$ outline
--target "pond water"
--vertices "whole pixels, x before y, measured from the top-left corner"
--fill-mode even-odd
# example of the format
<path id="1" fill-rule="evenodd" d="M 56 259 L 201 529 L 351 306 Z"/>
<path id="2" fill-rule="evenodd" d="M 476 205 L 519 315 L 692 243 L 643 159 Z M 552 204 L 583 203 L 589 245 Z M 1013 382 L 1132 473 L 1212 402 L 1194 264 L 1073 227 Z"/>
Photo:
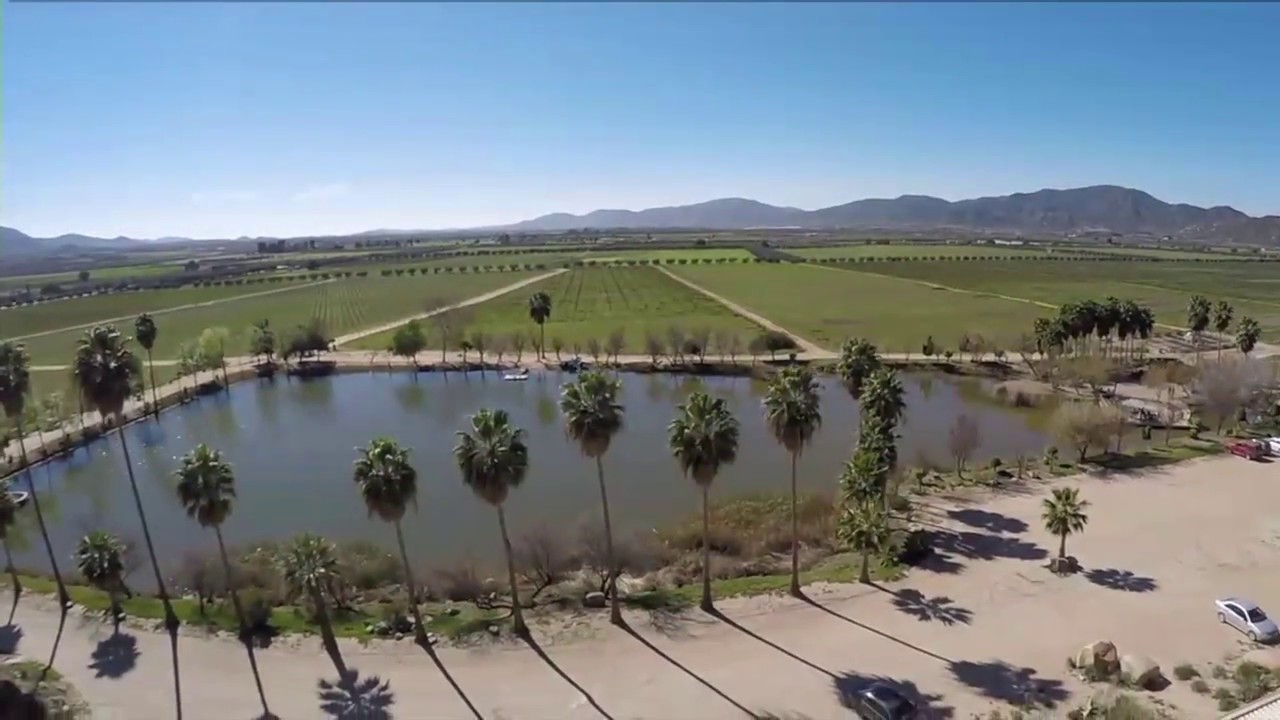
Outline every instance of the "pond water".
<path id="1" fill-rule="evenodd" d="M 408 446 L 419 475 L 419 506 L 403 524 L 412 556 L 425 567 L 445 567 L 466 559 L 490 568 L 502 556 L 494 512 L 463 484 L 451 455 L 456 432 L 479 407 L 503 408 L 528 432 L 531 472 L 507 503 L 513 536 L 544 526 L 569 537 L 585 524 L 600 522 L 594 467 L 565 436 L 557 405 L 560 385 L 572 376 L 536 373 L 527 382 L 502 382 L 495 374 L 345 374 L 307 381 L 281 379 L 241 383 L 224 393 L 164 412 L 160 421 L 136 422 L 125 429 L 138 483 L 161 561 L 175 567 L 187 551 L 212 549 L 214 537 L 185 516 L 173 489 L 178 459 L 200 441 L 223 451 L 236 472 L 238 500 L 224 530 L 228 545 L 283 538 L 308 530 L 336 540 L 368 539 L 394 548 L 392 528 L 367 516 L 351 477 L 356 448 L 383 434 Z M 738 462 L 724 470 L 713 488 L 713 496 L 786 491 L 789 465 L 786 454 L 767 433 L 762 412 L 763 382 L 746 378 L 622 374 L 626 426 L 604 458 L 614 522 L 620 532 L 646 532 L 697 512 L 698 493 L 681 475 L 666 446 L 666 427 L 683 398 L 699 387 L 727 398 L 742 427 Z M 1031 414 L 990 401 L 987 381 L 905 373 L 907 408 L 899 456 L 910 465 L 924 456 L 946 464 L 948 428 L 962 412 L 978 420 L 983 446 L 974 459 L 1040 453 L 1049 442 Z M 114 434 L 33 472 L 60 559 L 69 557 L 78 538 L 92 529 L 107 529 L 140 544 L 141 538 L 119 443 Z M 833 379 L 822 379 L 823 427 L 799 463 L 801 489 L 835 494 L 840 466 L 850 455 L 857 427 L 857 406 Z M 47 563 L 29 509 L 22 512 L 19 565 L 43 569 Z"/>

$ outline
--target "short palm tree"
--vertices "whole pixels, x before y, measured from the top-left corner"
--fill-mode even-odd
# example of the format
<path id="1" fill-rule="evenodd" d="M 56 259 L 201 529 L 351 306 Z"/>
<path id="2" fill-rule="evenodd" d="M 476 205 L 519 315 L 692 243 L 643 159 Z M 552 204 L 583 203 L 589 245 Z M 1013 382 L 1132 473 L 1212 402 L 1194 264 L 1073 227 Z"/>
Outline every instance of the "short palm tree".
<path id="1" fill-rule="evenodd" d="M 135 319 L 135 337 L 140 346 L 146 350 L 149 376 L 153 399 L 153 411 L 158 419 L 160 407 L 158 401 L 157 386 L 155 381 L 152 351 L 158 332 L 157 327 L 152 317 L 145 312 Z"/>
<path id="2" fill-rule="evenodd" d="M 722 466 L 733 463 L 736 458 L 739 436 L 739 424 L 730 411 L 724 399 L 714 398 L 704 392 L 696 392 L 677 408 L 678 415 L 669 425 L 669 446 L 687 478 L 691 477 L 700 489 L 702 498 L 703 532 L 702 548 L 703 556 L 703 591 L 701 605 L 703 610 L 709 611 L 713 609 L 710 582 L 710 539 L 709 534 L 710 518 L 708 492 Z"/>
<path id="3" fill-rule="evenodd" d="M 158 594 L 165 609 L 166 625 L 170 632 L 176 632 L 179 622 L 171 604 L 157 558 L 133 469 L 124 427 L 125 420 L 124 405 L 139 386 L 138 378 L 142 369 L 138 360 L 128 347 L 128 342 L 112 325 L 96 326 L 86 332 L 79 342 L 73 362 L 73 372 L 76 384 L 85 406 L 100 413 L 104 419 L 110 416 L 120 431 L 116 433 L 123 453 L 131 488 L 153 571 Z"/>
<path id="4" fill-rule="evenodd" d="M 372 441 L 368 447 L 359 450 L 361 456 L 355 461 L 354 478 L 370 516 L 376 514 L 380 519 L 393 525 L 403 565 L 407 587 L 407 595 L 416 626 L 418 640 L 426 640 L 426 632 L 419 609 L 417 589 L 402 532 L 401 522 L 409 506 L 417 507 L 416 469 L 409 463 L 408 450 L 401 447 L 392 439 L 380 438 Z"/>
<path id="5" fill-rule="evenodd" d="M 1078 488 L 1054 488 L 1051 497 L 1043 499 L 1043 509 L 1042 518 L 1048 531 L 1060 539 L 1059 558 L 1066 558 L 1066 540 L 1068 535 L 1083 532 L 1089 518 L 1085 512 L 1089 506 L 1089 502 L 1080 498 Z"/>
<path id="6" fill-rule="evenodd" d="M 117 625 L 122 613 L 119 602 L 119 595 L 133 597 L 124 582 L 124 568 L 123 557 L 125 549 L 123 543 L 113 535 L 104 531 L 94 531 L 85 536 L 79 541 L 74 558 L 80 573 L 90 585 L 109 594 L 111 614 Z"/>
<path id="7" fill-rule="evenodd" d="M 846 340 L 842 347 L 840 356 L 837 366 L 837 372 L 843 385 L 854 399 L 859 398 L 864 384 L 870 376 L 881 364 L 875 346 L 865 339 Z"/>
<path id="8" fill-rule="evenodd" d="M 774 437 L 790 455 L 791 469 L 792 573 L 790 591 L 793 596 L 800 596 L 798 561 L 798 522 L 796 513 L 797 497 L 797 462 L 800 455 L 821 426 L 820 402 L 817 385 L 812 371 L 805 366 L 791 365 L 770 380 L 764 401 L 765 416 L 771 432 Z"/>
<path id="9" fill-rule="evenodd" d="M 499 526 L 505 554 L 512 600 L 514 632 L 523 636 L 529 633 L 523 618 L 517 583 L 513 555 L 508 533 L 503 505 L 511 489 L 518 487 L 524 480 L 529 466 L 528 449 L 524 440 L 524 431 L 511 424 L 508 414 L 502 410 L 482 409 L 471 417 L 469 431 L 458 431 L 453 454 L 461 472 L 464 483 L 481 499 L 496 508 Z"/>
<path id="10" fill-rule="evenodd" d="M 6 569 L 10 574 L 15 597 L 20 596 L 22 588 L 16 568 L 14 564 L 8 539 L 9 532 L 15 526 L 17 519 L 18 504 L 10 493 L 10 484 L 8 480 L 0 481 L 0 543 L 4 548 L 6 563 Z"/>
<path id="11" fill-rule="evenodd" d="M 540 291 L 529 297 L 529 316 L 539 327 L 540 338 L 539 343 L 539 357 L 545 359 L 545 322 L 550 319 L 552 311 L 552 300 L 550 295 L 544 291 Z"/>
<path id="12" fill-rule="evenodd" d="M 20 454 L 27 482 L 27 487 L 35 512 L 42 538 L 57 585 L 60 604 L 65 608 L 70 607 L 70 597 L 60 572 L 44 518 L 39 498 L 35 488 L 26 450 L 23 421 L 27 397 L 30 392 L 30 360 L 24 345 L 6 341 L 0 344 L 0 405 L 8 418 L 13 420 L 17 433 Z"/>
<path id="13" fill-rule="evenodd" d="M 607 591 L 610 598 L 611 620 L 615 625 L 622 625 L 622 617 L 616 585 L 619 569 L 615 561 L 611 520 L 604 473 L 603 458 L 610 446 L 613 437 L 622 430 L 624 408 L 616 401 L 621 386 L 617 380 L 599 371 L 584 372 L 575 382 L 566 384 L 562 389 L 560 408 L 565 419 L 567 435 L 577 443 L 583 455 L 595 461 L 602 505 L 606 544 L 606 552 L 609 571 Z"/>
<path id="14" fill-rule="evenodd" d="M 863 583 L 871 583 L 869 560 L 871 553 L 883 551 L 889 544 L 891 537 L 891 531 L 885 506 L 876 498 L 868 498 L 848 504 L 843 508 L 839 523 L 839 538 L 851 549 L 860 553 L 861 559 L 859 581 Z"/>
<path id="15" fill-rule="evenodd" d="M 1209 300 L 1200 295 L 1194 295 L 1189 302 L 1187 312 L 1187 321 L 1194 338 L 1197 361 L 1200 355 L 1200 337 L 1210 324 L 1212 311 Z"/>
<path id="16" fill-rule="evenodd" d="M 1261 334 L 1261 329 L 1259 323 L 1250 316 L 1242 317 L 1238 327 L 1236 339 L 1237 348 L 1247 357 L 1256 346 Z"/>
<path id="17" fill-rule="evenodd" d="M 234 474 L 230 465 L 222 459 L 221 453 L 200 443 L 182 459 L 180 468 L 174 473 L 178 480 L 176 488 L 178 497 L 188 516 L 198 522 L 200 526 L 214 530 L 224 571 L 224 577 L 238 623 L 241 638 L 245 645 L 265 715 L 269 715 L 265 694 L 249 634 L 250 630 L 235 584 L 221 529 L 222 525 L 232 512 L 236 495 Z"/>
<path id="18" fill-rule="evenodd" d="M 307 533 L 294 538 L 286 547 L 279 560 L 280 571 L 291 596 L 295 598 L 304 597 L 310 602 L 319 625 L 324 646 L 340 675 L 346 676 L 347 670 L 339 650 L 328 610 L 327 598 L 333 596 L 333 585 L 338 579 L 338 566 L 334 546 L 325 538 Z"/>

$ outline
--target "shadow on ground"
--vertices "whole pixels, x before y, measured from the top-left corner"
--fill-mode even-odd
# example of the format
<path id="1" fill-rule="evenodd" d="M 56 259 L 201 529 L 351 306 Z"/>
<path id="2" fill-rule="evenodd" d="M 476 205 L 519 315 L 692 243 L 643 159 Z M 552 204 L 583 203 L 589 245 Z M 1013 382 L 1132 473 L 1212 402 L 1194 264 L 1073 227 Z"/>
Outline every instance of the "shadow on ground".
<path id="1" fill-rule="evenodd" d="M 908 588 L 896 591 L 883 589 L 893 595 L 892 603 L 895 609 L 922 622 L 931 622 L 936 621 L 945 626 L 950 626 L 958 623 L 967 625 L 971 622 L 973 613 L 966 608 L 956 605 L 951 598 L 944 596 L 928 598 L 918 590 Z"/>
<path id="2" fill-rule="evenodd" d="M 24 633 L 20 626 L 11 623 L 0 627 L 0 654 L 15 654 L 17 650 Z"/>
<path id="3" fill-rule="evenodd" d="M 139 654 L 136 637 L 128 633 L 114 633 L 98 643 L 91 653 L 89 667 L 95 671 L 95 676 L 99 678 L 120 678 L 135 668 Z"/>
<path id="4" fill-rule="evenodd" d="M 859 694 L 870 686 L 878 684 L 890 686 L 916 704 L 919 720 L 947 720 L 955 717 L 955 711 L 953 707 L 943 704 L 941 695 L 923 692 L 910 680 L 897 680 L 881 676 L 867 675 L 854 672 L 845 672 L 834 678 L 834 688 L 841 705 L 852 710 L 856 708 Z"/>
<path id="5" fill-rule="evenodd" d="M 394 693 L 390 690 L 389 681 L 384 681 L 375 675 L 361 679 L 358 670 L 350 669 L 335 682 L 324 680 L 318 681 L 320 709 L 328 716 L 342 720 L 388 720 L 392 717 L 389 709 L 394 703 Z"/>
<path id="6" fill-rule="evenodd" d="M 552 660 L 531 636 L 525 636 L 521 638 L 535 653 L 545 663 L 566 682 L 578 691 L 597 712 L 607 720 L 613 720 L 612 716 L 601 707 L 590 693 L 585 690 L 576 680 L 569 675 L 556 663 Z"/>
<path id="7" fill-rule="evenodd" d="M 1143 593 L 1158 590 L 1158 582 L 1152 577 L 1138 575 L 1131 571 L 1114 568 L 1096 568 L 1085 571 L 1084 575 L 1089 582 L 1108 589 L 1127 592 Z"/>
<path id="8" fill-rule="evenodd" d="M 1034 543 L 1014 538 L 978 532 L 937 530 L 932 532 L 933 547 L 938 551 L 966 559 L 981 560 L 1012 559 L 1034 561 L 1043 560 L 1048 557 L 1048 552 Z"/>
<path id="9" fill-rule="evenodd" d="M 629 635 L 657 655 L 711 691 L 731 705 L 749 717 L 756 717 L 754 713 L 725 693 L 716 686 L 673 658 L 641 635 L 629 626 L 623 624 L 622 629 Z"/>
<path id="10" fill-rule="evenodd" d="M 1038 707 L 1052 708 L 1069 697 L 1069 693 L 1060 680 L 1038 677 L 1035 668 L 1020 668 L 997 660 L 984 662 L 960 661 L 951 663 L 950 670 L 955 679 L 987 698 L 1021 707 L 1031 708 Z"/>
<path id="11" fill-rule="evenodd" d="M 976 529 L 994 533 L 1015 534 L 1020 534 L 1028 531 L 1028 525 L 1023 520 L 987 510 L 981 509 L 967 508 L 947 511 L 947 515 L 950 519 Z"/>

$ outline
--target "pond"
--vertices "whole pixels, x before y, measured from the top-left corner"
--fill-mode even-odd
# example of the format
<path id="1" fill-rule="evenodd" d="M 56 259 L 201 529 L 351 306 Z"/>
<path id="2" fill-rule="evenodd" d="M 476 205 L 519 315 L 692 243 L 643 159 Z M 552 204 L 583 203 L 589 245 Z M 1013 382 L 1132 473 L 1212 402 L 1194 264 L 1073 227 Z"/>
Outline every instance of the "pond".
<path id="1" fill-rule="evenodd" d="M 513 536 L 542 527 L 573 537 L 586 523 L 599 523 L 599 501 L 593 466 L 565 436 L 557 404 L 560 386 L 573 376 L 550 373 L 535 374 L 526 382 L 503 382 L 495 374 L 346 374 L 312 380 L 251 381 L 162 414 L 160 421 L 141 421 L 125 428 L 136 476 L 161 561 L 174 567 L 188 551 L 212 549 L 214 536 L 186 517 L 173 490 L 178 459 L 200 441 L 222 450 L 236 471 L 238 500 L 223 530 L 230 546 L 283 538 L 308 530 L 336 540 L 370 540 L 394 548 L 392 528 L 368 517 L 351 477 L 357 448 L 384 434 L 408 446 L 419 475 L 419 507 L 407 516 L 403 526 L 412 556 L 425 567 L 440 568 L 468 560 L 489 568 L 502 556 L 494 512 L 463 485 L 451 454 L 456 432 L 479 407 L 504 408 L 527 433 L 532 467 L 524 484 L 510 495 L 507 512 Z M 767 432 L 762 412 L 763 382 L 749 378 L 622 374 L 626 426 L 604 458 L 614 522 L 620 533 L 647 532 L 697 512 L 698 492 L 681 475 L 666 446 L 666 427 L 682 399 L 700 386 L 727 399 L 742 425 L 738 462 L 724 470 L 712 490 L 715 497 L 786 490 L 789 459 Z M 948 463 L 947 431 L 961 412 L 975 419 L 981 428 L 982 446 L 974 460 L 1040 453 L 1050 441 L 1030 413 L 991 401 L 988 380 L 910 373 L 901 376 L 908 396 L 900 443 L 901 462 L 914 464 L 927 455 L 935 463 Z M 114 531 L 131 543 L 142 541 L 118 440 L 112 435 L 33 472 L 60 559 L 69 557 L 78 538 L 94 528 Z M 833 379 L 822 379 L 823 427 L 799 461 L 801 489 L 835 494 L 839 469 L 851 453 L 857 426 L 858 407 Z M 23 567 L 44 568 L 47 562 L 29 509 L 23 511 L 17 561 Z"/>

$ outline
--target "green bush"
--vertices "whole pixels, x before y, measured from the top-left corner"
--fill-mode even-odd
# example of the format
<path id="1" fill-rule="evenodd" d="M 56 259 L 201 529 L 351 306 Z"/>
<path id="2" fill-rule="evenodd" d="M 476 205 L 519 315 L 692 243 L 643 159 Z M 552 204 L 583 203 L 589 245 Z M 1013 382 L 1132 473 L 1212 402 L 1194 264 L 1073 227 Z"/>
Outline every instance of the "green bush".
<path id="1" fill-rule="evenodd" d="M 1181 681 L 1187 681 L 1191 679 L 1200 677 L 1200 673 L 1192 665 L 1184 663 L 1178 665 L 1173 668 L 1173 673 L 1176 678 Z"/>
<path id="2" fill-rule="evenodd" d="M 1206 681 L 1201 678 L 1197 678 L 1191 682 L 1190 687 L 1192 691 L 1202 695 L 1211 693 L 1211 688 Z"/>

